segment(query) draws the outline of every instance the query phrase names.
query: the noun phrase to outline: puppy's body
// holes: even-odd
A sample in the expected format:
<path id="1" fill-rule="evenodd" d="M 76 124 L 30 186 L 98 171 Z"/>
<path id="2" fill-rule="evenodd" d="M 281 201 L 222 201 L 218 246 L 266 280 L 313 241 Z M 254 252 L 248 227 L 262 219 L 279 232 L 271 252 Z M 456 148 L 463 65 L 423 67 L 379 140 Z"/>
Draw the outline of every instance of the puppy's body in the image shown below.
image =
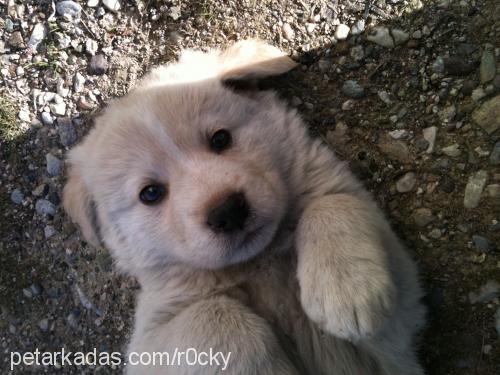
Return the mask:
<path id="1" fill-rule="evenodd" d="M 271 91 L 240 96 L 224 86 L 223 80 L 282 73 L 294 65 L 274 49 L 254 41 L 238 44 L 223 53 L 187 55 L 179 64 L 154 70 L 135 91 L 110 106 L 86 141 L 71 153 L 72 173 L 65 191 L 65 206 L 82 227 L 87 238 L 97 243 L 98 237 L 88 216 L 90 203 L 94 202 L 101 236 L 114 255 L 120 267 L 136 276 L 141 285 L 130 352 L 171 352 L 191 348 L 232 352 L 227 371 L 236 374 L 423 374 L 415 358 L 413 337 L 424 321 L 415 267 L 368 194 L 339 160 L 317 140 L 311 139 L 296 112 L 288 109 Z M 243 230 L 226 236 L 206 228 L 206 212 L 231 191 L 243 192 L 252 210 Z M 137 199 L 137 191 L 151 180 L 165 182 L 170 190 L 166 201 L 154 207 L 143 206 Z M 132 373 L 217 373 L 220 368 L 184 365 L 161 367 L 131 366 L 127 370 Z M 216 155 L 205 148 L 204 137 L 221 127 L 231 129 L 234 142 L 229 150 Z"/>

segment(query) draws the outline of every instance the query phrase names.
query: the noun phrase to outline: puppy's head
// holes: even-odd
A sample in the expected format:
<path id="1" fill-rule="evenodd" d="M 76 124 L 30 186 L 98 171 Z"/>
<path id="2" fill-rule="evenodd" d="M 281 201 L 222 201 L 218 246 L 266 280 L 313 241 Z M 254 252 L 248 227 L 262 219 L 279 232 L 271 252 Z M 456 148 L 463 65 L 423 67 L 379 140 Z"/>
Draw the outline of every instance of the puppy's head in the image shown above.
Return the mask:
<path id="1" fill-rule="evenodd" d="M 120 266 L 129 272 L 138 273 L 142 269 L 180 262 L 203 268 L 218 268 L 247 260 L 262 251 L 272 240 L 283 216 L 288 198 L 285 180 L 283 153 L 283 141 L 286 137 L 285 110 L 271 93 L 239 95 L 225 85 L 226 81 L 253 79 L 282 73 L 293 68 L 296 64 L 277 49 L 258 41 L 251 40 L 238 43 L 224 51 L 184 53 L 178 63 L 156 69 L 143 79 L 142 83 L 127 96 L 111 103 L 84 141 L 69 153 L 70 166 L 69 179 L 64 191 L 64 206 L 72 218 L 79 224 L 86 239 L 93 244 L 103 241 L 113 252 Z"/>

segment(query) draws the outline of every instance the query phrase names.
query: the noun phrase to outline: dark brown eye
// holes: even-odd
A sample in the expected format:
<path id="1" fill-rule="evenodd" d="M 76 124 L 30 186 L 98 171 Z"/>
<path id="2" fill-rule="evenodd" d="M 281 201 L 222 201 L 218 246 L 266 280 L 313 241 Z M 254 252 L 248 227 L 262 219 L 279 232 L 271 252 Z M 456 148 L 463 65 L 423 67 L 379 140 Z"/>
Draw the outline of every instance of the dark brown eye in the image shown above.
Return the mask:
<path id="1" fill-rule="evenodd" d="M 160 202 L 164 196 L 166 190 L 164 186 L 162 185 L 152 184 L 154 185 L 149 185 L 143 188 L 140 193 L 139 197 L 142 203 L 149 205 L 152 205 Z"/>
<path id="2" fill-rule="evenodd" d="M 210 142 L 210 146 L 212 150 L 218 153 L 219 153 L 230 147 L 232 138 L 230 133 L 229 131 L 224 129 L 220 129 L 213 134 L 211 139 Z"/>

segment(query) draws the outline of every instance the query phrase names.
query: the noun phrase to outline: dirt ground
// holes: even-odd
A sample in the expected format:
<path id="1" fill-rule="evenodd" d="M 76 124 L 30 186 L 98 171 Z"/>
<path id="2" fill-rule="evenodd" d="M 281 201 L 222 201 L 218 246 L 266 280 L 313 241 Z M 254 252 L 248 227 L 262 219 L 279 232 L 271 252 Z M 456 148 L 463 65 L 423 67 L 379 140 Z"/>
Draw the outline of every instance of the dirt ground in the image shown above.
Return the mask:
<path id="1" fill-rule="evenodd" d="M 122 351 L 129 338 L 137 283 L 116 273 L 107 250 L 90 248 L 64 213 L 60 204 L 61 190 L 65 180 L 64 155 L 89 129 L 92 117 L 114 96 L 123 95 L 149 67 L 175 59 L 181 48 L 207 48 L 254 36 L 264 39 L 288 51 L 302 65 L 290 74 L 265 82 L 265 86 L 274 88 L 302 113 L 314 135 L 322 138 L 341 158 L 346 160 L 373 194 L 418 263 L 427 295 L 430 321 L 422 339 L 421 358 L 428 374 L 500 374 L 500 16 L 497 0 L 429 0 L 291 1 L 279 0 L 120 1 L 121 9 L 113 9 L 106 0 L 82 0 L 64 11 L 54 11 L 51 1 L 0 0 L 1 70 L 0 107 L 0 373 L 8 373 L 11 351 L 51 351 L 63 348 L 74 351 Z M 56 370 L 61 373 L 119 373 L 120 368 L 76 366 Z M 19 367 L 14 373 L 53 373 L 55 368 Z"/>

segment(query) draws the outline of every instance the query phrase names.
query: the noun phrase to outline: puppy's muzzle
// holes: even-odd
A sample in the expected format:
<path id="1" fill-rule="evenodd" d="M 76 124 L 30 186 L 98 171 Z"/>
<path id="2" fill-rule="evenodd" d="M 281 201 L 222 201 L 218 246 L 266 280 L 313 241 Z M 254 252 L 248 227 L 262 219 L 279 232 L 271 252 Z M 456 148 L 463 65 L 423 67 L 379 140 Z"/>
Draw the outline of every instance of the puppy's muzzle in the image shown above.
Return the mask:
<path id="1" fill-rule="evenodd" d="M 207 218 L 207 225 L 215 232 L 223 232 L 227 233 L 243 229 L 249 215 L 250 209 L 244 194 L 240 192 L 229 194 L 222 203 L 209 210 Z"/>

